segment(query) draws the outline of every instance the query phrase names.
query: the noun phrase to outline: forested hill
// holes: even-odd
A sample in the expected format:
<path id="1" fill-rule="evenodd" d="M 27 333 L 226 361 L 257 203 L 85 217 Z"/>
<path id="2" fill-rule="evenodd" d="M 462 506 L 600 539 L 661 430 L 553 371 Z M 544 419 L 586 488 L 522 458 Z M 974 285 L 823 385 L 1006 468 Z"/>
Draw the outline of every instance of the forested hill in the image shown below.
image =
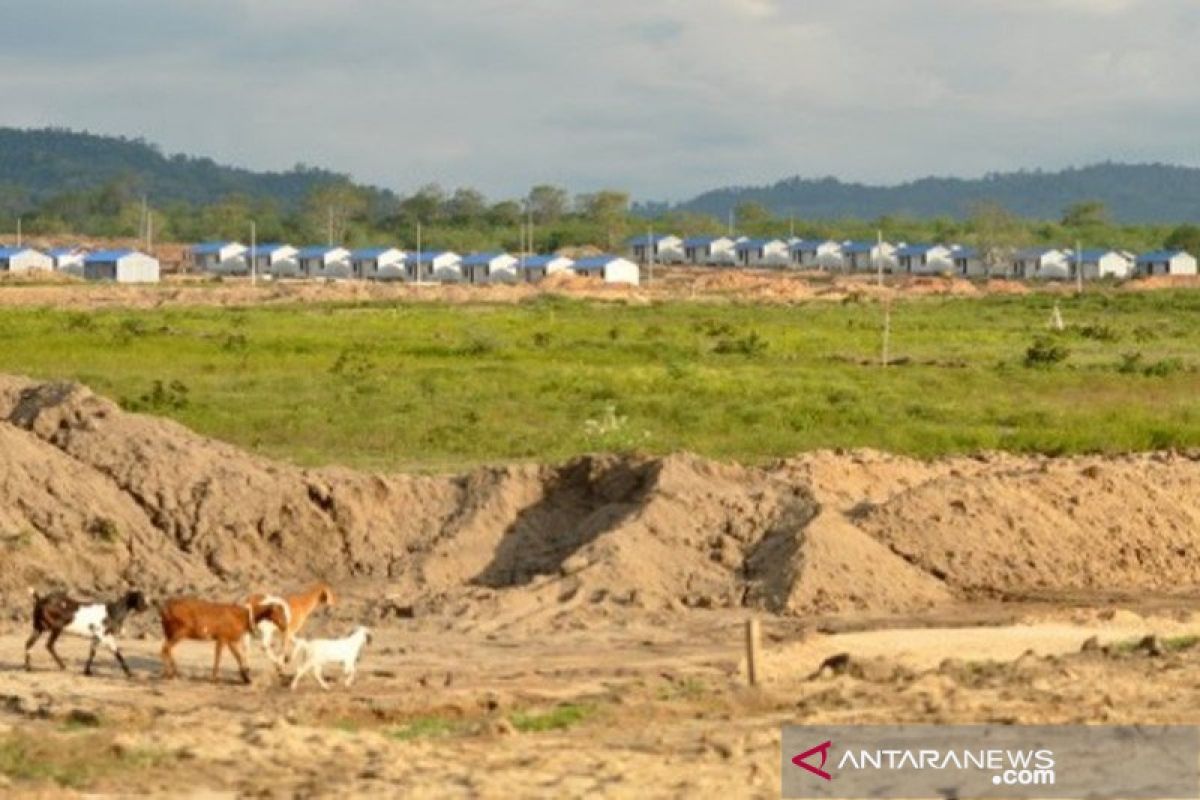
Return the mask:
<path id="1" fill-rule="evenodd" d="M 817 179 L 789 178 L 765 187 L 732 187 L 708 191 L 676 207 L 680 210 L 699 212 L 724 218 L 730 210 L 744 203 L 759 203 L 778 216 L 806 219 L 873 219 L 884 216 L 938 217 L 966 217 L 978 201 L 993 201 L 1028 219 L 1057 219 L 1068 205 L 1086 200 L 1102 201 L 1116 221 L 1131 223 L 1168 223 L 1200 220 L 1200 169 L 1159 164 L 1136 165 L 1105 163 L 1057 172 L 1027 171 L 989 175 L 979 179 L 926 178 L 894 186 L 872 186 L 841 182 L 833 178 Z"/>
<path id="2" fill-rule="evenodd" d="M 157 204 L 181 201 L 204 206 L 235 194 L 277 201 L 284 209 L 296 208 L 313 187 L 347 179 L 344 175 L 325 170 L 299 166 L 288 172 L 260 172 L 220 165 L 208 158 L 166 154 L 144 140 L 114 137 L 57 129 L 28 130 L 0 127 L 0 183 L 11 205 L 16 194 L 24 204 L 34 204 L 68 192 L 93 190 L 117 182 L 126 182 L 131 192 L 149 194 Z"/>

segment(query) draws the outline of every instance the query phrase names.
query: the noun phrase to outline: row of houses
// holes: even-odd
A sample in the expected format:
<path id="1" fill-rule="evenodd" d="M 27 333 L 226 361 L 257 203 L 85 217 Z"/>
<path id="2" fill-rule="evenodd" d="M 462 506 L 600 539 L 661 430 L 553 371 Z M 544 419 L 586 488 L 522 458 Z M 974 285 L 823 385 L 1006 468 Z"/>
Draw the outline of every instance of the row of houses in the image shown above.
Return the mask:
<path id="1" fill-rule="evenodd" d="M 1075 278 L 1081 269 L 1083 279 L 1128 278 L 1137 275 L 1197 275 L 1197 258 L 1186 252 L 1171 249 L 1138 254 L 1109 249 L 1072 250 L 1055 248 L 1034 248 L 1018 250 L 997 264 L 987 264 L 979 249 L 957 245 L 794 239 L 758 239 L 728 236 L 680 237 L 668 234 L 637 236 L 628 242 L 633 259 L 641 263 L 684 264 L 723 266 L 781 267 L 923 275 L 952 274 L 967 277 L 1001 276 L 1022 279 L 1062 280 Z"/>
<path id="2" fill-rule="evenodd" d="M 281 277 L 376 280 L 399 280 L 417 282 L 465 282 L 473 284 L 535 282 L 557 272 L 600 278 L 606 282 L 638 285 L 640 279 L 638 266 L 626 258 L 610 255 L 572 259 L 556 255 L 533 255 L 521 257 L 503 252 L 478 252 L 463 256 L 451 251 L 407 251 L 393 247 L 379 247 L 351 250 L 336 246 L 312 246 L 299 248 L 283 243 L 257 244 L 253 250 L 238 242 L 206 242 L 190 248 L 193 269 L 220 274 L 247 274 L 253 269 L 257 274 Z"/>
<path id="3" fill-rule="evenodd" d="M 154 283 L 160 281 L 160 265 L 158 259 L 131 249 L 117 249 L 90 251 L 83 248 L 55 248 L 44 251 L 25 246 L 0 246 L 0 273 L 8 272 L 17 273 L 39 270 L 64 272 L 91 280 L 127 283 Z"/>

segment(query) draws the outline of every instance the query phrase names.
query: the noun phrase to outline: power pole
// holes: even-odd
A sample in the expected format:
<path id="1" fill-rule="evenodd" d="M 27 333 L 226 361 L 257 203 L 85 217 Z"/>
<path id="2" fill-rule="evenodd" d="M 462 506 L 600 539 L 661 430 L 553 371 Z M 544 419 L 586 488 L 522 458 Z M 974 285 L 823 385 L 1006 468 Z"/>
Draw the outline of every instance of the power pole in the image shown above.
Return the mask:
<path id="1" fill-rule="evenodd" d="M 146 218 L 146 249 L 148 255 L 153 255 L 153 221 L 152 216 L 148 210 Z"/>
<path id="2" fill-rule="evenodd" d="M 876 263 L 877 283 L 881 288 L 884 282 L 883 273 L 883 253 L 882 249 L 883 239 L 881 230 L 877 230 L 877 242 L 875 259 Z"/>
<path id="3" fill-rule="evenodd" d="M 144 193 L 141 198 L 139 233 L 139 237 L 142 241 L 143 247 L 149 252 L 148 231 L 148 218 L 147 199 Z"/>
<path id="4" fill-rule="evenodd" d="M 1082 294 L 1084 289 L 1083 284 L 1083 253 L 1080 240 L 1076 241 L 1076 273 L 1077 293 Z"/>
<path id="5" fill-rule="evenodd" d="M 251 241 L 250 248 L 250 256 L 251 270 L 252 286 L 256 286 L 257 282 L 257 263 L 256 240 L 256 224 L 254 220 L 250 221 L 250 237 Z"/>
<path id="6" fill-rule="evenodd" d="M 731 208 L 728 213 L 728 236 L 732 239 L 734 236 L 734 209 Z"/>
<path id="7" fill-rule="evenodd" d="M 881 367 L 888 368 L 890 361 L 890 323 L 891 301 L 891 297 L 884 297 L 884 322 L 882 344 L 882 350 Z"/>
<path id="8" fill-rule="evenodd" d="M 334 242 L 334 236 L 333 229 L 334 225 L 333 220 L 333 208 L 331 204 L 327 209 L 328 218 L 327 222 L 328 228 L 328 246 L 333 248 Z"/>
<path id="9" fill-rule="evenodd" d="M 17 222 L 16 239 L 16 244 L 19 248 L 22 244 L 22 217 L 18 215 L 16 222 Z"/>
<path id="10" fill-rule="evenodd" d="M 647 235 L 647 263 L 648 267 L 647 284 L 653 283 L 653 277 L 655 253 L 655 247 L 652 227 L 649 227 Z"/>
<path id="11" fill-rule="evenodd" d="M 418 221 L 416 228 L 416 237 L 417 247 L 416 260 L 414 276 L 414 281 L 419 284 L 421 280 L 422 231 L 420 221 Z"/>

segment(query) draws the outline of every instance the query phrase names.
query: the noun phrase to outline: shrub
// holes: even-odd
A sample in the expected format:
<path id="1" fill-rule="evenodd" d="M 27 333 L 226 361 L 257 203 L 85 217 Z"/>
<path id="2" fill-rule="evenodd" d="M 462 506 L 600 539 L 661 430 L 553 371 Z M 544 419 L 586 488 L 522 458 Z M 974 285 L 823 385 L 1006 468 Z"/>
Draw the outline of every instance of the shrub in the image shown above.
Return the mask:
<path id="1" fill-rule="evenodd" d="M 745 336 L 736 339 L 726 338 L 717 342 L 713 352 L 720 354 L 733 354 L 749 356 L 756 356 L 762 354 L 768 349 L 769 343 L 754 330 Z"/>
<path id="2" fill-rule="evenodd" d="M 1026 351 L 1024 363 L 1026 367 L 1049 367 L 1064 361 L 1070 356 L 1070 351 L 1065 347 L 1053 341 L 1049 336 L 1038 336 Z"/>
<path id="3" fill-rule="evenodd" d="M 126 398 L 121 399 L 121 405 L 127 410 L 137 412 L 154 412 L 177 411 L 187 407 L 189 389 L 184 383 L 178 380 L 173 380 L 168 383 L 156 379 L 149 391 L 134 399 Z"/>

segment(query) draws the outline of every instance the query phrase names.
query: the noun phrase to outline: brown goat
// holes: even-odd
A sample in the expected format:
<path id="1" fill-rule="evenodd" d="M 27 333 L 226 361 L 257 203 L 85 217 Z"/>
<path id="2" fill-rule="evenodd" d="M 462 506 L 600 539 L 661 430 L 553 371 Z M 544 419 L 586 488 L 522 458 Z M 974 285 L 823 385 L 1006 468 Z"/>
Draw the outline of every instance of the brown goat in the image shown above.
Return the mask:
<path id="1" fill-rule="evenodd" d="M 173 678 L 179 673 L 171 651 L 182 640 L 215 641 L 213 680 L 218 680 L 222 649 L 227 646 L 236 659 L 243 682 L 247 684 L 251 682 L 242 647 L 242 640 L 248 634 L 254 633 L 258 622 L 269 621 L 283 629 L 286 625 L 287 609 L 280 601 L 271 599 L 259 602 L 242 604 L 215 603 L 194 598 L 173 598 L 159 606 L 165 641 L 161 651 L 164 668 L 163 678 Z"/>
<path id="2" fill-rule="evenodd" d="M 336 599 L 332 590 L 326 583 L 320 583 L 303 592 L 282 597 L 288 608 L 285 625 L 277 626 L 284 636 L 281 652 L 277 658 L 271 650 L 271 641 L 273 634 L 269 625 L 259 626 L 260 640 L 264 651 L 275 664 L 278 669 L 282 669 L 284 660 L 287 656 L 294 637 L 303 626 L 310 615 L 321 605 L 334 606 Z M 258 593 L 247 598 L 246 603 L 261 604 L 277 596 Z"/>

